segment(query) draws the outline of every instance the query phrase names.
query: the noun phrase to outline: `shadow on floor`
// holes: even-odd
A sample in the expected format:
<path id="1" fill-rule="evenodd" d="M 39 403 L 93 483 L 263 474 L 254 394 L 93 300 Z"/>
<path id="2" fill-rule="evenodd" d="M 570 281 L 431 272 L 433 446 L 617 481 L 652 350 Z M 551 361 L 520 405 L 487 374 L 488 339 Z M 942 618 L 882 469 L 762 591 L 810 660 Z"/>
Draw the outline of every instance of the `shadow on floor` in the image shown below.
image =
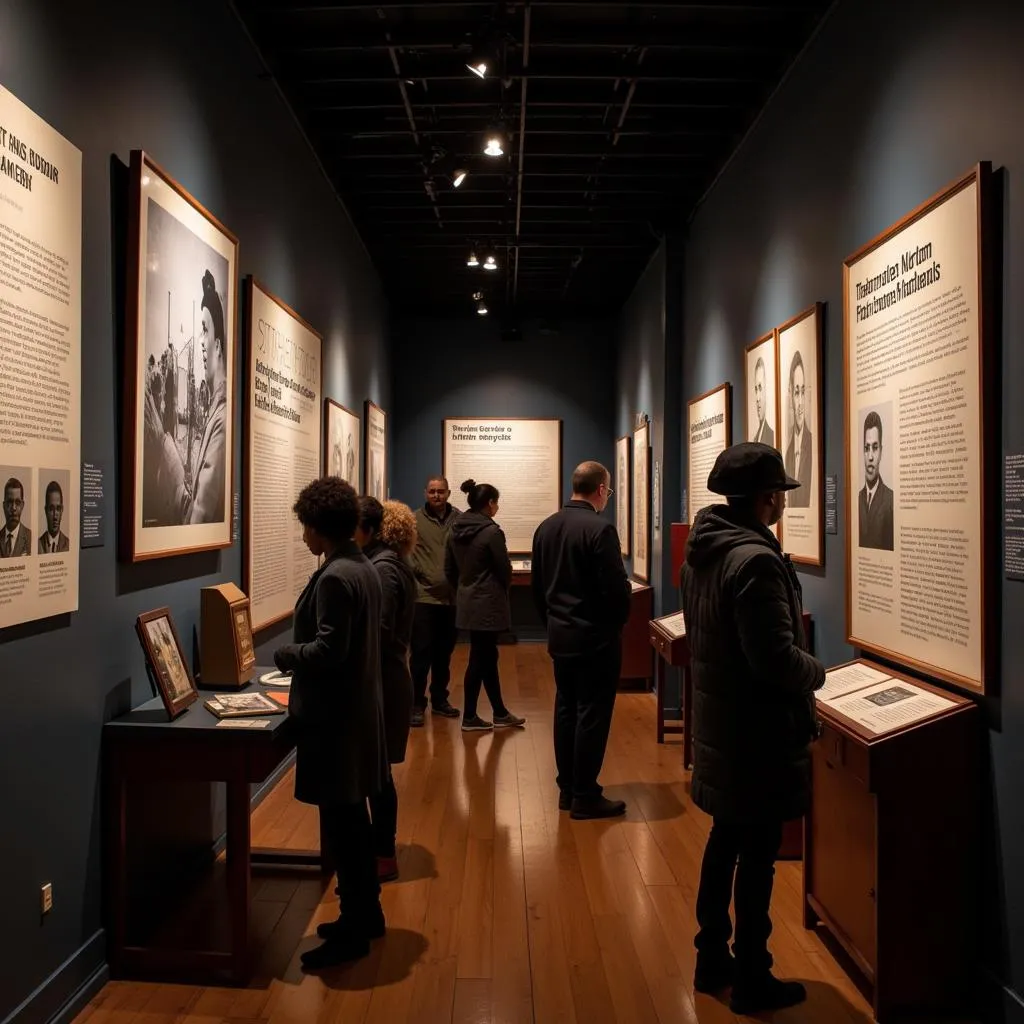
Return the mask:
<path id="1" fill-rule="evenodd" d="M 872 1017 L 851 1005 L 838 990 L 821 981 L 810 981 L 801 979 L 807 990 L 807 1002 L 787 1010 L 733 1018 L 725 1014 L 724 1010 L 728 1005 L 728 996 L 716 997 L 698 994 L 694 998 L 696 1018 L 700 1024 L 720 1024 L 723 1020 L 752 1021 L 770 1021 L 774 1024 L 810 1024 L 818 1022 L 822 1024 L 874 1024 Z"/>
<path id="2" fill-rule="evenodd" d="M 431 851 L 420 845 L 414 843 L 399 848 L 398 852 L 399 870 L 399 878 L 396 884 L 426 879 L 433 879 L 438 877 L 435 854 Z"/>
<path id="3" fill-rule="evenodd" d="M 350 965 L 317 972 L 318 976 L 327 988 L 338 991 L 363 991 L 399 983 L 409 976 L 428 949 L 428 941 L 422 934 L 407 929 L 389 928 L 384 939 L 374 942 L 369 957 Z M 300 953 L 317 945 L 317 940 L 313 939 L 303 943 Z"/>

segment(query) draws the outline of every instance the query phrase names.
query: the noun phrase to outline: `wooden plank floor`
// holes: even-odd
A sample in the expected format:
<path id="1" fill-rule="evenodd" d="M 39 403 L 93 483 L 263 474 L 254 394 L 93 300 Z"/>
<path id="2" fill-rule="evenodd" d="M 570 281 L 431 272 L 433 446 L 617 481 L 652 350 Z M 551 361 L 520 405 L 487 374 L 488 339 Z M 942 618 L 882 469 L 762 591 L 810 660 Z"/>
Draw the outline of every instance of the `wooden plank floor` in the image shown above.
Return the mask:
<path id="1" fill-rule="evenodd" d="M 247 989 L 120 981 L 107 984 L 77 1020 L 98 1024 L 292 1024 L 548 1022 L 692 1022 L 724 1024 L 738 1020 L 721 1001 L 692 992 L 695 891 L 709 820 L 690 803 L 679 743 L 656 745 L 653 695 L 620 694 L 602 779 L 609 794 L 628 800 L 628 816 L 613 822 L 574 822 L 558 811 L 552 745 L 553 678 L 542 645 L 501 647 L 502 684 L 508 706 L 530 719 L 524 731 L 462 735 L 458 722 L 428 717 L 426 728 L 413 731 L 407 763 L 397 768 L 401 880 L 383 888 L 389 933 L 363 962 L 314 977 L 301 973 L 298 954 L 316 943 L 315 925 L 338 914 L 332 885 L 308 875 L 255 875 L 253 944 L 259 969 Z M 868 1024 L 871 1008 L 817 936 L 802 928 L 800 865 L 780 863 L 774 895 L 772 947 L 779 973 L 807 982 L 808 1003 L 775 1016 L 785 1024 Z M 316 847 L 316 811 L 292 800 L 290 773 L 254 813 L 253 845 Z M 460 680 L 467 651 L 460 646 L 453 662 L 454 677 Z"/>

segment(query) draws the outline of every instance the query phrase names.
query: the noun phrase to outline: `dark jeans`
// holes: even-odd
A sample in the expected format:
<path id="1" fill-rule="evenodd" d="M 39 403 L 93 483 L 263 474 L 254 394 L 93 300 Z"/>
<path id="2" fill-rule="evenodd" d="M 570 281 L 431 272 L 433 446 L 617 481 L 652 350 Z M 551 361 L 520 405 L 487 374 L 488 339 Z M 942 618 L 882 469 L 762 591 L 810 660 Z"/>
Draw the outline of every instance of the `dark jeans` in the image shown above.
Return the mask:
<path id="1" fill-rule="evenodd" d="M 617 643 L 592 654 L 570 657 L 553 657 L 556 686 L 554 741 L 558 789 L 582 800 L 595 799 L 601 795 L 602 789 L 597 780 L 602 766 L 609 734 L 621 665 L 621 644 Z"/>
<path id="2" fill-rule="evenodd" d="M 333 804 L 319 806 L 322 835 L 337 871 L 341 914 L 358 928 L 364 922 L 371 922 L 380 912 L 379 898 L 380 890 L 377 874 L 373 832 L 365 799 L 356 804 Z"/>
<path id="3" fill-rule="evenodd" d="M 398 802 L 398 797 L 393 778 L 390 774 L 379 795 L 370 798 L 369 802 L 374 838 L 375 856 L 382 858 L 394 858 L 396 854 L 396 845 Z"/>
<path id="4" fill-rule="evenodd" d="M 499 660 L 498 643 L 499 633 L 492 631 L 470 631 L 470 654 L 464 679 L 465 697 L 464 718 L 476 716 L 481 684 L 485 690 L 494 715 L 499 716 L 507 715 L 508 711 L 503 702 L 500 685 L 498 666 Z"/>
<path id="5" fill-rule="evenodd" d="M 410 667 L 414 688 L 414 706 L 422 710 L 427 704 L 426 697 L 428 674 L 430 677 L 430 699 L 432 707 L 444 706 L 449 701 L 450 662 L 456 641 L 457 633 L 455 624 L 456 610 L 453 606 L 417 602 L 415 606 L 410 654 Z"/>
<path id="6" fill-rule="evenodd" d="M 782 840 L 782 821 L 752 823 L 728 821 L 715 817 L 703 858 L 696 908 L 699 930 L 695 942 L 698 953 L 713 960 L 726 957 L 733 930 L 729 914 L 730 899 L 734 898 L 736 923 L 734 948 L 737 978 L 756 978 L 771 969 L 773 961 L 767 947 L 772 925 L 769 911 L 774 875 L 774 865 Z"/>

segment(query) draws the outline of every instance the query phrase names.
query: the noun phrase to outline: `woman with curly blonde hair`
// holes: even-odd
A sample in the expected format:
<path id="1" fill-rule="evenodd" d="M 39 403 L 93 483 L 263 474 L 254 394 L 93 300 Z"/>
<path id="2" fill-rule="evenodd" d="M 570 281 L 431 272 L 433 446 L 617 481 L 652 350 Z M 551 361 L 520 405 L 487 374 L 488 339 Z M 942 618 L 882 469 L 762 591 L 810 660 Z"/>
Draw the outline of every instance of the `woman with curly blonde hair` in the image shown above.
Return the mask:
<path id="1" fill-rule="evenodd" d="M 413 702 L 413 689 L 408 659 L 416 595 L 415 577 L 408 559 L 417 541 L 415 515 L 407 505 L 396 501 L 381 502 L 370 495 L 359 498 L 359 519 L 354 538 L 379 575 L 382 591 L 381 633 L 381 671 L 387 753 L 390 764 L 402 763 L 405 759 Z M 369 799 L 376 847 L 378 877 L 381 882 L 398 878 L 396 847 L 398 797 L 390 772 L 381 793 Z"/>

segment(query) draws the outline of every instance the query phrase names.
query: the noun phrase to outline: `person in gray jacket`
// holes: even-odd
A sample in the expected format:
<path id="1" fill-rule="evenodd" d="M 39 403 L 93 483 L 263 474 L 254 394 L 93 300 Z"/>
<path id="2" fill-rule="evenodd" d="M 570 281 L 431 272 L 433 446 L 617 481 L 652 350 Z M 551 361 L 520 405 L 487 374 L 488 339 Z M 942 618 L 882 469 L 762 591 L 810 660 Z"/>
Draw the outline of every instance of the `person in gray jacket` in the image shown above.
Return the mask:
<path id="1" fill-rule="evenodd" d="M 426 482 L 425 502 L 416 512 L 417 541 L 411 558 L 417 589 L 410 657 L 410 667 L 413 681 L 414 701 L 411 723 L 414 727 L 423 726 L 427 704 L 427 685 L 429 676 L 431 710 L 435 715 L 456 719 L 460 712 L 449 701 L 450 664 L 457 637 L 455 621 L 454 593 L 445 574 L 445 552 L 450 530 L 460 514 L 449 502 L 450 492 L 448 481 L 441 475 L 434 475 Z"/>
<path id="2" fill-rule="evenodd" d="M 413 512 L 407 505 L 396 501 L 381 502 L 371 496 L 362 496 L 359 505 L 359 522 L 355 536 L 356 541 L 378 573 L 382 588 L 381 645 L 381 670 L 386 744 L 389 764 L 404 763 L 409 736 L 413 691 L 408 659 L 417 584 L 407 558 L 416 542 L 416 526 Z M 394 881 L 399 875 L 396 851 L 398 796 L 390 771 L 380 794 L 369 798 L 376 848 L 378 878 L 381 882 Z"/>
<path id="3" fill-rule="evenodd" d="M 466 480 L 460 488 L 468 497 L 469 511 L 462 513 L 453 525 L 446 549 L 445 570 L 449 583 L 456 594 L 456 627 L 470 632 L 470 653 L 464 681 L 465 703 L 462 725 L 463 731 L 481 731 L 499 727 L 522 727 L 526 720 L 513 715 L 504 704 L 500 687 L 498 641 L 500 634 L 510 629 L 508 591 L 513 577 L 504 533 L 493 520 L 498 510 L 499 492 L 494 486 Z M 477 704 L 481 687 L 485 688 L 494 716 L 493 724 L 477 715 Z"/>

